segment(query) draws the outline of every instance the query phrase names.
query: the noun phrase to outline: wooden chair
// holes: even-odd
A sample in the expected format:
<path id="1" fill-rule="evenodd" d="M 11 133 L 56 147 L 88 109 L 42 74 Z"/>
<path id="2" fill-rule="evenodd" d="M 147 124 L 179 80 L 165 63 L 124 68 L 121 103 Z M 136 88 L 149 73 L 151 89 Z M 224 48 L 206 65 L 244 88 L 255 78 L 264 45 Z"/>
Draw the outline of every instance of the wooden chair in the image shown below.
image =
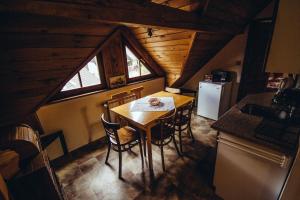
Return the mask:
<path id="1" fill-rule="evenodd" d="M 114 94 L 111 95 L 111 99 L 116 99 L 121 98 L 129 94 L 125 91 L 123 92 L 122 92 Z"/>
<path id="2" fill-rule="evenodd" d="M 191 129 L 191 117 L 193 109 L 194 103 L 192 102 L 189 103 L 177 109 L 175 120 L 175 129 L 178 133 L 180 148 L 180 152 L 183 153 L 182 148 L 182 135 L 183 131 L 186 131 L 188 135 L 189 134 L 193 141 L 195 140 Z"/>
<path id="3" fill-rule="evenodd" d="M 135 95 L 134 93 L 132 94 L 127 95 L 122 98 L 122 104 L 124 104 L 128 103 L 137 99 L 136 93 Z"/>
<path id="4" fill-rule="evenodd" d="M 106 105 L 107 107 L 107 112 L 108 118 L 110 122 L 119 123 L 121 123 L 121 125 L 127 125 L 119 116 L 114 113 L 110 111 L 110 109 L 121 105 L 132 101 L 137 99 L 135 94 L 130 94 L 126 93 L 126 96 L 121 97 L 119 98 L 115 98 L 107 101 Z"/>
<path id="5" fill-rule="evenodd" d="M 107 106 L 107 110 L 108 118 L 110 122 L 119 123 L 121 122 L 121 120 L 119 116 L 110 111 L 110 109 L 121 105 L 123 104 L 123 102 L 121 98 L 116 98 L 114 99 L 108 100 L 106 104 Z"/>
<path id="6" fill-rule="evenodd" d="M 177 146 L 175 138 L 175 118 L 176 110 L 173 110 L 175 111 L 171 114 L 165 117 L 158 119 L 158 125 L 154 126 L 151 130 L 151 143 L 155 145 L 160 147 L 161 152 L 162 164 L 163 171 L 165 171 L 164 155 L 163 151 L 163 147 L 173 141 L 175 147 L 178 155 L 181 156 L 181 155 Z"/>
<path id="7" fill-rule="evenodd" d="M 101 119 L 108 139 L 109 140 L 108 144 L 108 148 L 107 155 L 105 160 L 105 164 L 108 164 L 108 160 L 111 148 L 119 154 L 119 178 L 122 179 L 122 152 L 128 151 L 129 150 L 133 147 L 138 144 L 139 146 L 142 163 L 142 167 L 144 167 L 143 160 L 142 146 L 140 136 L 138 132 L 134 129 L 128 126 L 124 127 L 121 128 L 120 124 L 116 123 L 112 123 L 105 120 L 104 115 L 105 114 L 102 114 Z"/>
<path id="8" fill-rule="evenodd" d="M 130 92 L 135 94 L 137 96 L 137 100 L 138 99 L 142 97 L 142 93 L 141 95 L 143 89 L 145 88 L 143 86 L 139 86 L 141 87 L 134 88 L 130 90 Z"/>

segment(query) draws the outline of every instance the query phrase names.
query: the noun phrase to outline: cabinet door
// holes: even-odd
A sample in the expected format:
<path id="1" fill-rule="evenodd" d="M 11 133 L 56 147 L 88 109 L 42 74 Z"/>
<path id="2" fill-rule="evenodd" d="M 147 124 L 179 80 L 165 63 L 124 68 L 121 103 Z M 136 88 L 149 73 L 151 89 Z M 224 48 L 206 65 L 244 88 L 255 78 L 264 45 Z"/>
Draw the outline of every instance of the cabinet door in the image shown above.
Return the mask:
<path id="1" fill-rule="evenodd" d="M 300 0 L 280 0 L 276 18 L 275 26 L 269 53 L 268 58 L 267 66 L 266 70 L 269 72 L 282 73 L 289 73 L 300 74 L 300 47 L 299 43 L 300 27 Z"/>
<path id="2" fill-rule="evenodd" d="M 278 199 L 280 193 L 288 173 L 291 159 L 290 157 L 286 157 L 282 154 L 259 146 L 253 143 L 235 138 L 228 137 L 228 134 L 220 133 L 218 142 L 217 157 L 215 166 L 214 181 L 214 185 L 216 188 L 216 194 L 226 200 L 274 200 Z"/>

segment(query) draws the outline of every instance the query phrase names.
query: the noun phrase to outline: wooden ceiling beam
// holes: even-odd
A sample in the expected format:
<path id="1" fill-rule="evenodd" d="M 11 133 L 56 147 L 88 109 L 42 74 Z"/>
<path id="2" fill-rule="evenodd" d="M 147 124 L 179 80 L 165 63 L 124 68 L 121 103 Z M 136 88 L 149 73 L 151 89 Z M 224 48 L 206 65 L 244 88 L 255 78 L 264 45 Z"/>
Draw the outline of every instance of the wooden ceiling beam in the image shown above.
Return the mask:
<path id="1" fill-rule="evenodd" d="M 52 16 L 76 19 L 94 22 L 104 22 L 131 25 L 135 25 L 151 27 L 168 28 L 187 30 L 202 32 L 211 32 L 236 33 L 241 31 L 237 25 L 220 20 L 210 18 L 191 12 L 181 10 L 167 6 L 153 3 L 146 1 L 146 2 L 134 0 L 113 0 L 109 1 L 105 0 L 101 0 L 94 2 L 84 3 L 68 1 L 61 2 L 37 1 L 20 1 L 2 0 L 0 6 L 0 12 L 17 12 L 47 16 Z"/>

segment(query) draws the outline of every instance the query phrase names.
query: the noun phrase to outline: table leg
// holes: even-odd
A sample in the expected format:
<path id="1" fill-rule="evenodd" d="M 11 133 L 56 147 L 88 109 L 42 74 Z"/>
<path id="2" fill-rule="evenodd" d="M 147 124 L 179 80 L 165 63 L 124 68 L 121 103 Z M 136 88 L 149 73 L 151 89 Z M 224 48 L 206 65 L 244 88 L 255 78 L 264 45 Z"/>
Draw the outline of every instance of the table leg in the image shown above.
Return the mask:
<path id="1" fill-rule="evenodd" d="M 147 127 L 146 131 L 147 141 L 146 139 L 147 143 L 148 156 L 148 160 L 149 166 L 150 175 L 153 175 L 153 168 L 152 153 L 151 138 L 151 127 Z"/>

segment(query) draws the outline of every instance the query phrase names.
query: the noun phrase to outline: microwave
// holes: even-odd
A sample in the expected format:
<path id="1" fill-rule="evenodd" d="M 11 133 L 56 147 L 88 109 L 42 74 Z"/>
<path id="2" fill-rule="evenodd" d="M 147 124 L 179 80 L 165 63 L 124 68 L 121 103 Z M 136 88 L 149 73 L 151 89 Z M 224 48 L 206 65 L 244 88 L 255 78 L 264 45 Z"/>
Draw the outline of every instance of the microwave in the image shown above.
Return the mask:
<path id="1" fill-rule="evenodd" d="M 212 71 L 212 81 L 215 82 L 230 82 L 232 79 L 231 72 L 222 70 L 216 70 Z"/>

